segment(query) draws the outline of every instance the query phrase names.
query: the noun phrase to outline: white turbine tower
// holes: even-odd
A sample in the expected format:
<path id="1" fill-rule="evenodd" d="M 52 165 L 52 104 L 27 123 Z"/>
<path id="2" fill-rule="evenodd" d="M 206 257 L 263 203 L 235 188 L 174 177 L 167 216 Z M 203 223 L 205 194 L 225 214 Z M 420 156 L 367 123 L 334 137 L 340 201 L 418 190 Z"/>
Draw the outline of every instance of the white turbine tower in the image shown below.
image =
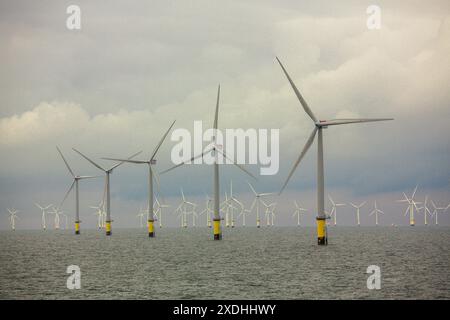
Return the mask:
<path id="1" fill-rule="evenodd" d="M 257 228 L 260 228 L 260 220 L 259 207 L 260 203 L 264 205 L 263 201 L 262 203 L 262 198 L 271 195 L 275 194 L 273 193 L 257 193 L 253 187 L 249 182 L 247 182 L 250 188 L 254 195 L 254 199 L 249 211 L 248 210 L 247 212 L 251 213 L 256 204 L 256 224 Z"/>
<path id="2" fill-rule="evenodd" d="M 69 188 L 60 204 L 59 203 L 58 209 L 61 208 L 64 202 L 69 194 L 75 185 L 75 207 L 76 205 L 75 214 L 75 234 L 79 234 L 80 232 L 80 222 L 81 224 L 79 213 L 79 181 L 84 179 L 97 178 L 97 176 L 85 176 L 75 175 L 62 153 L 60 149 L 56 146 L 56 148 L 58 152 L 63 160 L 69 172 L 72 176 L 73 177 L 73 181 Z"/>
<path id="3" fill-rule="evenodd" d="M 9 208 L 7 209 L 10 215 L 9 217 L 11 229 L 14 231 L 15 231 L 15 219 L 17 219 L 18 218 L 17 213 L 21 211 L 19 211 L 13 208 L 14 209 L 9 209 Z"/>
<path id="4" fill-rule="evenodd" d="M 37 203 L 34 204 L 42 211 L 41 221 L 41 225 L 44 231 L 45 229 L 46 231 L 46 216 L 47 210 L 53 206 L 52 204 L 48 205 L 49 206 L 44 207 Z"/>
<path id="5" fill-rule="evenodd" d="M 366 203 L 366 201 L 362 202 L 362 203 L 358 205 L 351 203 L 350 203 L 356 210 L 357 225 L 360 226 L 360 210 Z"/>
<path id="6" fill-rule="evenodd" d="M 246 170 L 227 155 L 222 145 L 217 144 L 218 116 L 219 109 L 220 91 L 220 84 L 218 88 L 216 105 L 214 121 L 213 128 L 214 133 L 212 138 L 212 142 L 208 148 L 200 154 L 196 155 L 187 161 L 183 162 L 164 171 L 161 173 L 165 173 L 171 170 L 179 167 L 187 163 L 191 163 L 195 160 L 209 154 L 213 157 L 213 182 L 214 204 L 213 219 L 214 229 L 213 227 L 214 240 L 222 240 L 222 233 L 220 223 L 221 219 L 220 214 L 220 192 L 219 185 L 220 187 L 219 174 L 219 153 L 222 159 L 226 159 L 243 171 L 247 174 L 256 179 L 253 175 Z"/>
<path id="7" fill-rule="evenodd" d="M 437 207 L 435 203 L 431 199 L 431 201 L 433 208 L 433 212 L 432 214 L 435 218 L 435 225 L 438 225 L 438 217 L 439 211 L 445 212 L 450 206 L 449 204 L 447 207 Z"/>
<path id="8" fill-rule="evenodd" d="M 302 207 L 295 201 L 294 200 L 295 210 L 292 216 L 293 217 L 297 216 L 297 226 L 300 226 L 300 216 L 302 215 L 302 211 L 303 212 L 309 211 L 308 210 Z"/>
<path id="9" fill-rule="evenodd" d="M 384 212 L 382 210 L 378 209 L 376 200 L 374 203 L 374 210 L 368 215 L 370 216 L 374 214 L 375 216 L 375 225 L 378 226 L 378 214 L 381 213 L 379 214 L 384 214 Z"/>
<path id="10" fill-rule="evenodd" d="M 110 176 L 115 168 L 116 168 L 124 163 L 123 161 L 118 163 L 114 165 L 108 169 L 106 169 L 99 165 L 95 162 L 74 148 L 71 148 L 80 155 L 97 168 L 104 172 L 105 173 L 106 195 L 106 202 L 105 200 L 106 207 L 106 211 L 105 209 L 106 215 L 106 219 L 105 223 L 106 235 L 109 236 L 111 235 L 111 225 L 112 221 L 111 218 L 110 195 Z M 138 155 L 143 151 L 139 151 L 128 158 L 126 159 L 129 160 Z"/>
<path id="11" fill-rule="evenodd" d="M 408 198 L 406 194 L 403 192 L 404 199 L 398 200 L 396 201 L 399 202 L 407 202 L 408 204 L 407 208 L 404 215 L 406 216 L 409 212 L 409 216 L 410 226 L 415 226 L 414 210 L 417 210 L 418 212 L 417 204 L 422 204 L 419 202 L 415 202 L 414 199 L 415 194 L 417 190 L 418 187 L 417 184 L 410 198 Z"/>
<path id="12" fill-rule="evenodd" d="M 148 223 L 148 233 L 149 237 L 155 237 L 154 222 L 154 215 L 153 200 L 154 196 L 153 191 L 153 175 L 155 175 L 158 189 L 159 187 L 159 183 L 158 178 L 155 174 L 152 169 L 152 165 L 156 164 L 156 160 L 155 158 L 157 153 L 165 139 L 168 134 L 175 123 L 175 121 L 173 121 L 156 146 L 148 160 L 137 160 L 110 158 L 102 158 L 104 159 L 124 162 L 134 164 L 146 164 L 148 167 L 148 207 L 150 213 Z"/>
<path id="13" fill-rule="evenodd" d="M 330 126 L 367 122 L 391 120 L 393 119 L 345 119 L 323 120 L 318 120 L 302 96 L 279 59 L 276 58 L 302 106 L 304 110 L 312 120 L 315 126 L 303 149 L 298 158 L 295 162 L 285 182 L 280 191 L 280 195 L 284 189 L 304 156 L 307 152 L 314 140 L 316 135 L 318 136 L 317 171 L 317 212 L 318 210 L 317 223 L 318 245 L 327 245 L 326 215 L 324 209 L 325 204 L 324 197 L 324 174 L 322 130 Z"/>
<path id="14" fill-rule="evenodd" d="M 334 226 L 338 225 L 337 224 L 337 207 L 345 206 L 345 204 L 339 203 L 335 203 L 329 194 L 328 197 L 332 205 L 331 215 L 334 215 Z"/>

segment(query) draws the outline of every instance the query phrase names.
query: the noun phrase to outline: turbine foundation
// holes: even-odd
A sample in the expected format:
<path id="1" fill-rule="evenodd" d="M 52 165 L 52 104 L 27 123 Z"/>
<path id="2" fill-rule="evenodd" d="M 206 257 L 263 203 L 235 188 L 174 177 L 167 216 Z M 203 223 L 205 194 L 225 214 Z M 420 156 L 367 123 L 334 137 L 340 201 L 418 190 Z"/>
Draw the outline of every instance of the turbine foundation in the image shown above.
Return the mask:
<path id="1" fill-rule="evenodd" d="M 222 236 L 220 222 L 221 221 L 220 218 L 218 219 L 213 219 L 213 223 L 214 227 L 213 230 L 214 236 L 214 240 L 221 240 L 222 238 Z"/>
<path id="2" fill-rule="evenodd" d="M 317 223 L 317 231 L 318 241 L 318 245 L 327 245 L 327 235 L 326 218 L 317 217 L 316 219 Z"/>

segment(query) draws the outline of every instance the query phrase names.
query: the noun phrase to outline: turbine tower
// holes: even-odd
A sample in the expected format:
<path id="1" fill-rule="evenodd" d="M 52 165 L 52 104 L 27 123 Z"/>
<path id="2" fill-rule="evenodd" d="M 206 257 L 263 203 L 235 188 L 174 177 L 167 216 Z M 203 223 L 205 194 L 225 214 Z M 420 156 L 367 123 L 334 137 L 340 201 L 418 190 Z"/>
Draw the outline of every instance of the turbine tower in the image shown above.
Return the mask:
<path id="1" fill-rule="evenodd" d="M 328 197 L 332 205 L 331 215 L 334 215 L 334 226 L 338 225 L 337 224 L 337 207 L 344 206 L 345 206 L 345 204 L 339 203 L 335 203 L 329 194 Z"/>
<path id="2" fill-rule="evenodd" d="M 375 225 L 378 226 L 378 214 L 381 213 L 379 214 L 384 214 L 384 212 L 379 209 L 378 209 L 376 200 L 374 203 L 374 210 L 368 215 L 370 216 L 374 214 L 375 214 Z"/>
<path id="3" fill-rule="evenodd" d="M 116 168 L 124 163 L 123 161 L 118 163 L 114 165 L 108 169 L 106 169 L 99 165 L 95 162 L 73 147 L 72 149 L 76 152 L 97 168 L 105 173 L 106 197 L 106 202 L 105 200 L 106 208 L 106 219 L 105 223 L 106 235 L 109 236 L 111 235 L 111 225 L 112 221 L 111 219 L 110 196 L 110 176 L 115 168 Z M 139 151 L 126 159 L 129 160 L 140 154 L 143 151 Z"/>
<path id="4" fill-rule="evenodd" d="M 418 187 L 417 184 L 410 198 L 408 198 L 406 194 L 403 192 L 404 199 L 398 200 L 396 201 L 399 202 L 407 202 L 408 204 L 407 208 L 404 215 L 406 216 L 409 212 L 409 216 L 410 226 L 415 226 L 414 210 L 418 210 L 417 204 L 422 204 L 419 202 L 415 202 L 414 199 L 415 194 L 417 190 Z"/>
<path id="5" fill-rule="evenodd" d="M 51 206 L 52 208 L 52 204 L 49 205 L 45 207 L 42 207 L 40 204 L 36 203 L 35 204 L 42 212 L 41 221 L 41 225 L 44 231 L 45 229 L 46 231 L 46 215 L 47 211 Z"/>
<path id="6" fill-rule="evenodd" d="M 232 180 L 230 180 L 230 201 L 235 203 L 238 207 L 234 207 L 233 205 L 232 214 L 232 226 L 233 228 L 235 223 L 234 218 L 234 210 L 240 210 L 238 213 L 238 217 L 242 215 L 244 210 L 244 204 L 236 198 L 234 197 L 233 193 Z"/>
<path id="7" fill-rule="evenodd" d="M 364 201 L 364 202 L 358 205 L 351 203 L 350 202 L 351 206 L 352 206 L 356 209 L 357 225 L 360 226 L 360 211 L 361 207 L 363 207 L 366 203 L 366 201 Z"/>
<path id="8" fill-rule="evenodd" d="M 61 208 L 64 202 L 69 194 L 75 185 L 75 199 L 76 205 L 75 203 L 76 208 L 75 213 L 75 234 L 80 234 L 80 223 L 81 223 L 79 215 L 79 180 L 94 178 L 96 178 L 99 176 L 83 176 L 75 175 L 73 171 L 66 160 L 58 146 L 55 147 L 62 158 L 69 172 L 72 176 L 73 177 L 73 181 L 69 188 L 60 204 L 59 203 L 58 209 Z"/>
<path id="9" fill-rule="evenodd" d="M 162 209 L 170 207 L 171 206 L 160 202 L 159 202 L 158 198 L 155 195 L 155 202 L 154 207 L 156 207 L 155 214 L 159 222 L 159 228 L 162 228 Z"/>
<path id="10" fill-rule="evenodd" d="M 250 188 L 254 195 L 254 200 L 251 206 L 249 211 L 247 211 L 247 212 L 251 213 L 256 204 L 256 224 L 257 228 L 260 228 L 260 220 L 259 207 L 260 203 L 264 205 L 263 201 L 262 203 L 262 198 L 266 196 L 272 195 L 275 193 L 257 193 L 251 184 L 247 181 L 248 184 Z"/>
<path id="11" fill-rule="evenodd" d="M 127 159 L 107 158 L 103 158 L 103 159 L 123 162 L 135 164 L 148 164 L 148 205 L 149 211 L 148 224 L 148 237 L 155 237 L 154 223 L 153 196 L 154 198 L 153 189 L 153 177 L 154 173 L 152 169 L 152 165 L 156 164 L 156 160 L 155 158 L 158 151 L 165 139 L 168 134 L 175 123 L 174 120 L 159 142 L 148 160 L 133 160 Z M 158 179 L 156 179 L 157 185 L 159 187 Z"/>
<path id="12" fill-rule="evenodd" d="M 300 217 L 302 213 L 308 211 L 308 210 L 302 207 L 294 200 L 295 210 L 292 216 L 293 217 L 297 216 L 297 226 L 300 226 Z"/>
<path id="13" fill-rule="evenodd" d="M 212 140 L 212 147 L 208 149 L 202 153 L 193 157 L 189 160 L 181 163 L 170 168 L 160 173 L 162 174 L 181 166 L 205 155 L 206 154 L 212 153 L 212 155 L 215 159 L 213 166 L 213 180 L 214 202 L 214 209 L 213 228 L 214 240 L 222 240 L 222 232 L 220 223 L 221 219 L 220 214 L 220 200 L 219 177 L 219 173 L 218 154 L 232 162 L 236 166 L 247 174 L 256 179 L 255 177 L 232 159 L 227 156 L 225 150 L 222 150 L 222 146 L 217 144 L 218 117 L 220 94 L 220 84 L 218 88 L 216 105 L 214 121 L 213 127 L 214 133 Z"/>
<path id="14" fill-rule="evenodd" d="M 322 130 L 330 126 L 357 123 L 378 121 L 393 120 L 384 118 L 372 119 L 345 119 L 323 120 L 318 120 L 302 96 L 279 59 L 276 58 L 296 95 L 304 110 L 312 120 L 315 126 L 303 149 L 290 172 L 285 182 L 280 191 L 280 195 L 285 188 L 294 172 L 313 142 L 317 133 L 318 139 L 317 168 L 317 205 L 318 215 L 316 219 L 317 221 L 317 225 L 318 245 L 327 245 L 327 240 L 326 215 L 324 209 L 324 174 L 323 151 L 323 145 Z"/>

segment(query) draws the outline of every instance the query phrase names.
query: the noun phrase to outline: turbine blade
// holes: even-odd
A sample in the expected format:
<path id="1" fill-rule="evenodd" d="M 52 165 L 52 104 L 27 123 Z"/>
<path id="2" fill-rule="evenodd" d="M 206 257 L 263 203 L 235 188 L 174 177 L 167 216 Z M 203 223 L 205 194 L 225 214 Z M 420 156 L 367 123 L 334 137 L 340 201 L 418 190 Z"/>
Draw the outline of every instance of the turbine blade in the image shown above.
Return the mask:
<path id="1" fill-rule="evenodd" d="M 220 92 L 220 83 L 218 86 L 217 98 L 215 114 L 214 120 L 213 129 L 217 129 L 218 127 L 218 114 L 219 108 Z"/>
<path id="2" fill-rule="evenodd" d="M 392 118 L 377 118 L 369 119 L 365 118 L 367 119 L 336 119 L 324 121 L 321 121 L 320 124 L 324 126 L 338 125 L 345 124 L 362 123 L 367 122 L 371 122 L 384 121 L 395 120 Z"/>
<path id="3" fill-rule="evenodd" d="M 76 149 L 74 148 L 72 148 L 73 150 L 79 154 L 93 165 L 99 169 L 105 172 L 107 171 L 107 170 L 103 168 L 92 160 Z"/>
<path id="4" fill-rule="evenodd" d="M 75 177 L 75 175 L 71 168 L 70 167 L 68 163 L 64 157 L 61 151 L 58 147 L 57 145 L 56 147 L 65 164 L 67 168 L 73 177 Z"/>
<path id="5" fill-rule="evenodd" d="M 152 154 L 150 161 L 153 160 L 156 155 L 156 154 L 164 141 L 169 132 L 173 126 L 175 124 L 176 120 L 174 120 L 159 142 Z"/>
<path id="6" fill-rule="evenodd" d="M 307 141 L 303 149 L 291 170 L 286 180 L 279 193 L 280 194 L 281 194 L 288 183 L 294 172 L 301 161 L 313 142 L 317 131 L 318 130 L 317 127 L 315 127 Z"/>
<path id="7" fill-rule="evenodd" d="M 296 95 L 303 107 L 305 111 L 310 117 L 314 122 L 317 122 L 317 119 L 311 110 L 299 91 L 292 80 L 284 67 L 278 57 L 276 57 L 276 58 L 282 69 L 287 78 L 291 85 Z"/>
<path id="8" fill-rule="evenodd" d="M 160 174 L 164 174 L 183 165 L 184 165 L 189 162 L 191 162 L 196 159 L 202 157 L 206 154 L 212 151 L 215 148 L 212 148 L 198 155 L 191 158 L 187 161 L 181 163 L 172 167 L 161 172 L 160 173 Z"/>
<path id="9" fill-rule="evenodd" d="M 121 159 L 117 158 L 102 157 L 101 159 L 116 161 L 128 163 L 140 164 L 144 164 L 148 163 L 148 161 L 138 160 Z"/>
<path id="10" fill-rule="evenodd" d="M 73 188 L 75 183 L 75 180 L 74 180 L 71 185 L 67 192 L 66 193 L 63 199 L 57 208 L 57 209 L 61 208 L 62 205 L 66 199 L 70 192 Z"/>
<path id="11" fill-rule="evenodd" d="M 124 163 L 124 161 L 121 162 L 116 164 L 106 171 L 110 171 L 111 173 L 111 171 Z M 127 160 L 131 160 L 134 157 L 142 153 L 142 151 L 140 151 L 136 153 L 127 158 Z"/>
<path id="12" fill-rule="evenodd" d="M 217 149 L 215 150 L 217 151 L 223 155 L 224 157 L 233 162 L 233 164 L 244 172 L 248 175 L 256 180 L 257 180 L 257 178 L 243 167 L 235 162 L 234 161 L 234 160 L 229 157 L 228 156 L 224 151 Z"/>

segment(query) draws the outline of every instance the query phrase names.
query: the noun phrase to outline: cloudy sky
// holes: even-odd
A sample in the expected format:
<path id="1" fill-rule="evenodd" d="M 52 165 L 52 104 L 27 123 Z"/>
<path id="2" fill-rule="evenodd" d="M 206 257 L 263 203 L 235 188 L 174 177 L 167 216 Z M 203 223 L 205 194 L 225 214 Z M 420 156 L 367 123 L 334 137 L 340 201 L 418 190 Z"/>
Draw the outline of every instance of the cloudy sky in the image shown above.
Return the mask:
<path id="1" fill-rule="evenodd" d="M 372 1 L 231 1 L 56 1 L 1 1 L 0 6 L 0 165 L 0 229 L 9 228 L 6 208 L 14 207 L 21 211 L 17 228 L 38 228 L 40 213 L 32 203 L 59 203 L 72 181 L 55 148 L 58 144 L 77 174 L 97 174 L 101 173 L 70 149 L 74 146 L 105 165 L 110 163 L 100 157 L 123 157 L 140 150 L 148 157 L 162 134 L 174 119 L 176 128 L 193 129 L 193 120 L 204 120 L 206 126 L 212 124 L 217 84 L 222 84 L 219 128 L 263 128 L 280 130 L 280 172 L 275 176 L 260 176 L 253 185 L 262 192 L 278 192 L 313 127 L 312 123 L 301 107 L 275 59 L 281 59 L 315 114 L 322 119 L 358 117 L 394 117 L 395 121 L 328 128 L 324 133 L 326 181 L 326 191 L 338 202 L 369 201 L 362 214 L 364 224 L 374 223 L 367 216 L 376 199 L 386 214 L 381 224 L 405 224 L 404 205 L 395 202 L 404 192 L 411 193 L 417 183 L 419 202 L 428 194 L 439 205 L 446 206 L 450 200 L 450 5 L 448 1 L 376 1 L 381 10 L 381 29 L 368 30 L 366 9 Z M 112 214 L 116 226 L 138 226 L 137 211 L 146 201 L 146 173 L 144 167 L 124 165 L 114 172 L 112 179 Z M 314 144 L 281 197 L 270 199 L 278 203 L 278 224 L 291 225 L 294 198 L 310 210 L 304 222 L 313 225 L 315 213 L 316 144 Z M 180 186 L 190 198 L 203 206 L 205 193 L 211 190 L 211 167 L 202 165 L 185 167 L 161 176 L 162 192 L 167 203 L 176 204 Z M 88 206 L 100 202 L 103 180 L 81 182 L 81 213 L 85 228 L 95 226 L 95 218 Z M 248 206 L 252 199 L 244 176 L 232 166 L 222 166 L 222 188 L 227 188 L 231 178 L 236 195 Z M 81 30 L 68 30 L 66 9 L 72 3 L 81 7 Z M 159 153 L 157 171 L 170 167 L 170 150 L 176 144 L 168 139 Z M 348 206 L 339 211 L 339 223 L 354 225 L 354 211 Z M 74 203 L 72 195 L 64 205 L 64 210 L 73 217 Z M 166 223 L 177 225 L 171 208 Z M 450 224 L 450 214 L 442 215 L 442 224 Z M 259 174 L 258 165 L 247 166 L 252 173 Z"/>

